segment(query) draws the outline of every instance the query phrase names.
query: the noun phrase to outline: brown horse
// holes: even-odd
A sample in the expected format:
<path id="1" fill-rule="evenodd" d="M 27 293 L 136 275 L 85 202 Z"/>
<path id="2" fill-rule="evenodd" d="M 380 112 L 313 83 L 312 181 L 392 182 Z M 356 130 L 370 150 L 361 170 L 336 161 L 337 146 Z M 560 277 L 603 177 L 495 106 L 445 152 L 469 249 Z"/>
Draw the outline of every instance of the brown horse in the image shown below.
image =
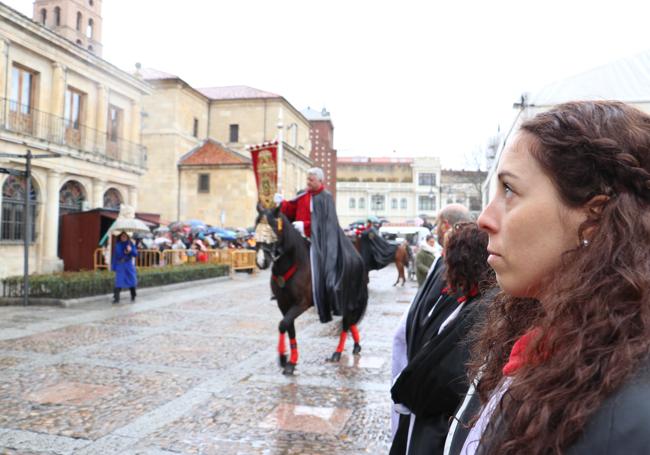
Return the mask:
<path id="1" fill-rule="evenodd" d="M 260 269 L 266 269 L 271 266 L 271 289 L 283 317 L 279 324 L 279 339 L 278 346 L 279 362 L 285 375 L 293 375 L 298 359 L 298 353 L 294 320 L 313 305 L 312 285 L 309 244 L 292 225 L 286 217 L 280 212 L 279 208 L 268 210 L 258 207 L 258 216 L 256 221 L 257 253 L 257 264 Z M 358 355 L 361 350 L 357 325 L 363 316 L 367 305 L 367 291 L 364 299 L 352 305 L 341 304 L 342 326 L 338 347 L 328 360 L 339 361 L 344 348 L 348 330 L 353 334 L 354 342 L 353 354 Z M 290 342 L 290 358 L 287 362 L 285 337 L 288 331 Z M 359 279 L 367 278 L 362 262 L 359 260 Z"/>
<path id="2" fill-rule="evenodd" d="M 392 286 L 396 286 L 402 280 L 402 286 L 404 286 L 406 281 L 405 270 L 405 266 L 408 270 L 409 264 L 413 259 L 413 253 L 406 239 L 402 244 L 398 245 L 393 256 L 392 255 L 389 262 L 394 262 L 398 273 L 396 281 Z M 366 253 L 362 252 L 362 246 L 361 235 L 356 235 L 354 242 L 355 247 L 366 263 L 366 268 L 369 270 L 375 270 L 381 268 L 377 265 L 373 266 L 370 252 Z"/>

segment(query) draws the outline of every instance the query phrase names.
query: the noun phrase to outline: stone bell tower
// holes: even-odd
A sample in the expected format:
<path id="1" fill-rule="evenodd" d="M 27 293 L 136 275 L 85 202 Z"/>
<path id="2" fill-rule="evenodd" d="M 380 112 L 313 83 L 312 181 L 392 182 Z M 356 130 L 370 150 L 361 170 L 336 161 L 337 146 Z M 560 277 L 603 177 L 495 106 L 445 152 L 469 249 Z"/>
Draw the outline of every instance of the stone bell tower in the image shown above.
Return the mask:
<path id="1" fill-rule="evenodd" d="M 102 0 L 34 0 L 33 20 L 51 29 L 80 46 L 101 57 L 102 53 L 102 27 L 101 6 Z"/>

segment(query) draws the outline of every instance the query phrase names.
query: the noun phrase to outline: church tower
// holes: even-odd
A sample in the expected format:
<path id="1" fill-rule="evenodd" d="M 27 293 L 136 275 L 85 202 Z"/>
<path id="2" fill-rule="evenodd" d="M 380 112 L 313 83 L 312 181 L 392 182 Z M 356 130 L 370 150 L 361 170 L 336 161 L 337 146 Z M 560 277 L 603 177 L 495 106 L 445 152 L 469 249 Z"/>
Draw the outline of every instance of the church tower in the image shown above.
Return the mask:
<path id="1" fill-rule="evenodd" d="M 101 32 L 102 34 L 101 0 L 34 0 L 33 20 L 51 29 L 80 46 L 101 57 L 102 51 Z"/>

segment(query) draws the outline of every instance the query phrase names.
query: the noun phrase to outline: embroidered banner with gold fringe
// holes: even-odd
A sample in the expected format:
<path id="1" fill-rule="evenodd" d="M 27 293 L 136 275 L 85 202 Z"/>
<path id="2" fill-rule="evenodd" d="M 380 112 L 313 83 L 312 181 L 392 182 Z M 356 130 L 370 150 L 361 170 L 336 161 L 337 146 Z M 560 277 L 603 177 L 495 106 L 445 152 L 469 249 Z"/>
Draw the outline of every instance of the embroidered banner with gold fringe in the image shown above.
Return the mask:
<path id="1" fill-rule="evenodd" d="M 249 147 L 249 150 L 251 154 L 258 192 L 258 199 L 263 208 L 269 209 L 275 207 L 274 196 L 277 191 L 277 141 Z"/>

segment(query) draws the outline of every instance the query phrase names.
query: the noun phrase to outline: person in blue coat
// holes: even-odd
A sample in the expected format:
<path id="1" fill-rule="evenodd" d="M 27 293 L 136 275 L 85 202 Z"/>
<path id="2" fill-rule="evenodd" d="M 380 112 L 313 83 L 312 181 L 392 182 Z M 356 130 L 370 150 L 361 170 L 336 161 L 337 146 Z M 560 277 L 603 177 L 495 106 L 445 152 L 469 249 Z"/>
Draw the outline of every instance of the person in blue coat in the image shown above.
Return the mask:
<path id="1" fill-rule="evenodd" d="M 137 249 L 135 245 L 130 239 L 126 232 L 122 232 L 119 236 L 119 240 L 115 245 L 111 268 L 115 273 L 115 283 L 113 304 L 119 303 L 120 299 L 120 290 L 129 287 L 131 295 L 131 302 L 134 302 L 136 297 L 137 275 L 133 258 L 137 257 Z"/>

